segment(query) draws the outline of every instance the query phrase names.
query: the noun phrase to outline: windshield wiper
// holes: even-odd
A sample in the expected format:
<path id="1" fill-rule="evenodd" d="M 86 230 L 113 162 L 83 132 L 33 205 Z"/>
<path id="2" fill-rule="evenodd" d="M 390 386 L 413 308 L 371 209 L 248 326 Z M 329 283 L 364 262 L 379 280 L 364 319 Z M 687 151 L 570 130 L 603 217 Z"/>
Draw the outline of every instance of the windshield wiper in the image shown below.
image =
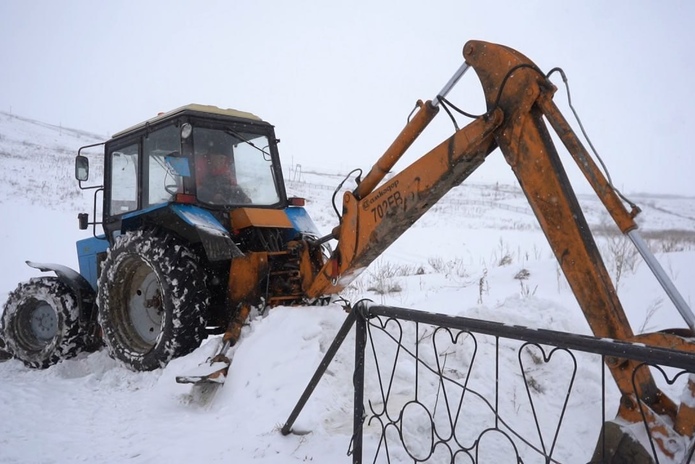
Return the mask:
<path id="1" fill-rule="evenodd" d="M 244 142 L 265 155 L 269 161 L 270 155 L 265 149 L 257 147 L 254 143 L 244 137 L 240 134 L 230 129 L 225 129 L 225 132 Z"/>

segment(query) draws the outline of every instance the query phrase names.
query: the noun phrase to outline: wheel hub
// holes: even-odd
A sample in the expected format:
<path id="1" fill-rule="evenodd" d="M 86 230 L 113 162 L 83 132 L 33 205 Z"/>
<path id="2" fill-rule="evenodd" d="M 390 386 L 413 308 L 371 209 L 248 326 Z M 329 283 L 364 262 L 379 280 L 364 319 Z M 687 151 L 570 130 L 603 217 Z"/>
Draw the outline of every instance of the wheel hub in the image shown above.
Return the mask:
<path id="1" fill-rule="evenodd" d="M 33 334 L 40 344 L 45 344 L 54 338 L 58 330 L 58 318 L 56 312 L 50 305 L 45 302 L 40 302 L 31 312 L 30 317 L 30 326 Z"/>
<path id="2" fill-rule="evenodd" d="M 128 305 L 129 316 L 135 331 L 142 339 L 146 343 L 150 345 L 154 345 L 161 331 L 162 315 L 162 309 L 160 285 L 156 276 L 153 272 L 149 272 L 136 287 L 133 292 Z"/>

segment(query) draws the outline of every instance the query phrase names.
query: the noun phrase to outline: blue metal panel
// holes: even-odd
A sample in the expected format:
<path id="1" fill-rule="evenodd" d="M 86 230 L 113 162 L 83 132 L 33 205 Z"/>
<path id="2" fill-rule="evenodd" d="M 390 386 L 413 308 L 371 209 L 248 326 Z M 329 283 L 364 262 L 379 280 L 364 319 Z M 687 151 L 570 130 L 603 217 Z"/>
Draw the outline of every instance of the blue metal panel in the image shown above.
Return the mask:
<path id="1" fill-rule="evenodd" d="M 122 220 L 125 222 L 131 219 L 137 218 L 152 212 L 159 209 L 165 208 L 169 204 L 165 202 L 166 203 L 161 203 L 154 205 L 152 205 L 146 208 L 139 210 L 127 213 L 122 215 Z"/>
<path id="2" fill-rule="evenodd" d="M 166 210 L 173 212 L 185 222 L 190 225 L 197 228 L 220 235 L 228 235 L 228 232 L 211 212 L 195 205 L 167 203 L 160 203 L 143 209 L 122 215 L 122 226 L 123 230 L 131 230 L 140 227 L 144 218 Z"/>
<path id="3" fill-rule="evenodd" d="M 315 224 L 303 207 L 289 207 L 285 210 L 288 217 L 292 223 L 295 230 L 304 234 L 309 234 L 319 236 L 320 234 Z"/>
<path id="4" fill-rule="evenodd" d="M 211 229 L 226 236 L 229 233 L 211 212 L 194 205 L 180 204 L 173 204 L 169 207 L 174 212 L 189 225 L 207 230 L 209 232 Z"/>
<path id="5" fill-rule="evenodd" d="M 77 251 L 80 273 L 89 283 L 96 292 L 97 287 L 97 254 L 106 251 L 109 245 L 107 240 L 103 238 L 90 237 L 90 238 L 80 240 L 76 242 Z"/>

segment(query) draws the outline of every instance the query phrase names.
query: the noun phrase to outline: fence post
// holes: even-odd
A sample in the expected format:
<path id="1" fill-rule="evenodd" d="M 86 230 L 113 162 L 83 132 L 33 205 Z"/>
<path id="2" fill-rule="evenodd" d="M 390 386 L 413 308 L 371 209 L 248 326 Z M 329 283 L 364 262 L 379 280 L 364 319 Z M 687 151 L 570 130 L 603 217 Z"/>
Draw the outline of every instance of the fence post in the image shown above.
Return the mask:
<path id="1" fill-rule="evenodd" d="M 353 378 L 354 394 L 352 452 L 353 460 L 353 464 L 362 464 L 364 406 L 364 368 L 365 352 L 367 341 L 366 305 L 360 301 L 353 310 L 356 314 L 355 345 L 355 362 Z"/>

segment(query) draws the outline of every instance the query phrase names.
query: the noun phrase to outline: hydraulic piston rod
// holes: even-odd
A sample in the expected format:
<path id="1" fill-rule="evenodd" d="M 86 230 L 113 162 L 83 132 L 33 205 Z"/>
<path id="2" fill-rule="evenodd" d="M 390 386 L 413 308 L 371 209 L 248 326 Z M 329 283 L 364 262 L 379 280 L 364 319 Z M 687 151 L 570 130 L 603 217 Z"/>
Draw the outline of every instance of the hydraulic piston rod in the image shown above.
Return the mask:
<path id="1" fill-rule="evenodd" d="M 444 97 L 448 94 L 469 68 L 468 64 L 464 62 L 444 86 L 433 100 L 425 103 L 418 102 L 419 109 L 415 116 L 408 123 L 392 144 L 372 168 L 353 193 L 356 198 L 360 199 L 371 193 L 420 134 L 434 118 L 438 112 L 439 98 Z"/>
<path id="2" fill-rule="evenodd" d="M 661 265 L 652 253 L 636 229 L 628 231 L 627 235 L 633 243 L 679 312 L 691 330 L 695 333 L 695 316 L 682 296 L 671 280 L 669 279 Z"/>
<path id="3" fill-rule="evenodd" d="M 471 66 L 468 63 L 464 62 L 436 96 L 432 101 L 432 105 L 436 107 L 440 102 L 440 97 L 444 99 Z"/>

